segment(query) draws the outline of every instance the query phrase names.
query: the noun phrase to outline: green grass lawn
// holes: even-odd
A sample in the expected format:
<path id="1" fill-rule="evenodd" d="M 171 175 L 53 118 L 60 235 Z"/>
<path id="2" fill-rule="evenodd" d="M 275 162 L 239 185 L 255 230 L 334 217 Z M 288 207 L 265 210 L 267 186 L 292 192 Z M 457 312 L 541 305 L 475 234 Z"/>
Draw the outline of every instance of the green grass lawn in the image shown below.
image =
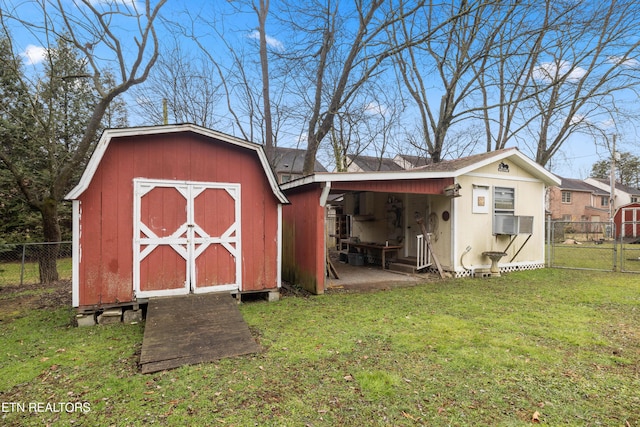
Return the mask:
<path id="1" fill-rule="evenodd" d="M 0 288 L 4 286 L 14 286 L 20 284 L 21 278 L 24 284 L 34 284 L 39 283 L 40 280 L 38 262 L 26 262 L 23 269 L 21 262 L 13 262 L 11 263 L 0 263 Z M 71 279 L 72 271 L 72 258 L 64 258 L 58 260 L 57 263 L 58 273 L 61 280 L 66 280 Z"/>
<path id="2" fill-rule="evenodd" d="M 634 244 L 615 245 L 615 253 L 613 243 L 596 244 L 592 242 L 586 242 L 579 245 L 554 244 L 551 250 L 550 258 L 552 267 L 612 271 L 619 271 L 640 273 L 640 245 Z"/>
<path id="3" fill-rule="evenodd" d="M 374 293 L 339 293 L 307 298 L 287 297 L 275 303 L 255 302 L 242 304 L 241 311 L 263 349 L 262 353 L 147 375 L 138 374 L 137 366 L 144 325 L 100 326 L 82 329 L 69 326 L 73 312 L 68 308 L 34 310 L 20 318 L 0 322 L 0 399 L 6 410 L 11 402 L 71 403 L 90 407 L 90 412 L 4 411 L 2 425 L 76 425 L 329 426 L 524 426 L 536 421 L 547 425 L 604 426 L 640 426 L 640 277 L 636 275 L 549 269 L 508 274 L 499 278 L 450 280 Z"/>

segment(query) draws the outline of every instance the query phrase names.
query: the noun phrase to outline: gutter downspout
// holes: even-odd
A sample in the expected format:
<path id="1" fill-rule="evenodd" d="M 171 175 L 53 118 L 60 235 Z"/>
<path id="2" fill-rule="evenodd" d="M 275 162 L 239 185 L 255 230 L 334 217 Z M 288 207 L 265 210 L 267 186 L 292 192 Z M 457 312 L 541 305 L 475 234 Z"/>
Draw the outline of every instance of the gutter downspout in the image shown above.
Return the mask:
<path id="1" fill-rule="evenodd" d="M 327 212 L 326 208 L 327 202 L 331 187 L 331 181 L 326 181 L 323 186 L 319 201 L 320 205 L 323 209 L 323 231 L 322 235 L 324 255 L 325 265 L 329 255 L 327 245 Z M 325 273 L 324 278 L 322 285 L 324 293 L 327 283 L 327 276 Z M 326 264 L 325 267 L 326 270 Z"/>

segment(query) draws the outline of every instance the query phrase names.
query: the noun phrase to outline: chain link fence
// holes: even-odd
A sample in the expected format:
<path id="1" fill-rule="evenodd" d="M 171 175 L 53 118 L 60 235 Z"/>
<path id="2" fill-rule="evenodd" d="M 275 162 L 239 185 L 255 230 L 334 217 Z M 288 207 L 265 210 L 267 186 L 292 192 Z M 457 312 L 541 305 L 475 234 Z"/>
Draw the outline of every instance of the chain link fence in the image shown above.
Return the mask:
<path id="1" fill-rule="evenodd" d="M 640 273 L 640 221 L 628 221 L 621 223 L 619 235 L 620 247 L 620 271 L 629 272 Z"/>
<path id="2" fill-rule="evenodd" d="M 634 273 L 640 273 L 640 222 L 623 222 L 619 228 L 610 222 L 589 222 L 547 221 L 547 262 L 550 267 L 604 271 L 616 271 Z"/>
<path id="3" fill-rule="evenodd" d="M 606 271 L 615 271 L 617 267 L 617 243 L 614 225 L 609 222 L 592 222 L 548 221 L 548 263 L 550 267 Z"/>
<path id="4" fill-rule="evenodd" d="M 70 280 L 72 273 L 72 262 L 71 258 L 72 250 L 71 241 L 63 242 L 29 243 L 10 244 L 6 243 L 0 244 L 0 287 L 51 282 L 58 280 Z"/>

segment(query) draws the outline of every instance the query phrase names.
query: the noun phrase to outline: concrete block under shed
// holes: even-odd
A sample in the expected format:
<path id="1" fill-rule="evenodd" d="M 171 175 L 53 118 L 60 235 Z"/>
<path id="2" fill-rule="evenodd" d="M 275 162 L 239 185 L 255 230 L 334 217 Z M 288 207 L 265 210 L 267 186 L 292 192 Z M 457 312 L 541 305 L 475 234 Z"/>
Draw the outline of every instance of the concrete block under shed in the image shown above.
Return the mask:
<path id="1" fill-rule="evenodd" d="M 123 314 L 123 323 L 128 324 L 136 324 L 141 322 L 142 320 L 142 310 L 138 309 L 137 310 L 133 309 L 135 310 L 125 310 Z"/>
<path id="2" fill-rule="evenodd" d="M 87 314 L 77 314 L 76 319 L 78 327 L 80 327 L 95 326 L 96 324 L 95 314 L 94 313 L 91 313 Z"/>
<path id="3" fill-rule="evenodd" d="M 272 291 L 268 292 L 268 301 L 271 302 L 279 301 L 280 297 L 280 292 L 278 291 Z"/>
<path id="4" fill-rule="evenodd" d="M 97 316 L 98 325 L 99 324 L 103 325 L 108 324 L 120 323 L 122 318 L 122 310 L 123 309 L 119 308 L 112 309 L 106 310 L 101 314 Z"/>

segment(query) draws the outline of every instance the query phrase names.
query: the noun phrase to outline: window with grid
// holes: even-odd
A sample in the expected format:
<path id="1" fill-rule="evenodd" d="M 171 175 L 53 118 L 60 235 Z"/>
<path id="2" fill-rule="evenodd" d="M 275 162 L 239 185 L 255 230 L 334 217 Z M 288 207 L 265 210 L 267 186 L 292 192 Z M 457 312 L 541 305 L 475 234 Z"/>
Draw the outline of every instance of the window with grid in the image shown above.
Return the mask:
<path id="1" fill-rule="evenodd" d="M 515 215 L 515 193 L 514 188 L 502 187 L 494 187 L 493 194 L 493 206 L 494 210 L 493 225 L 493 235 L 512 235 L 517 234 L 518 219 Z"/>
<path id="2" fill-rule="evenodd" d="M 561 196 L 562 194 L 562 203 L 571 203 L 571 197 L 572 195 L 570 191 L 562 191 Z"/>
<path id="3" fill-rule="evenodd" d="M 494 214 L 508 214 L 513 215 L 515 208 L 515 193 L 514 188 L 500 187 L 494 187 Z"/>

